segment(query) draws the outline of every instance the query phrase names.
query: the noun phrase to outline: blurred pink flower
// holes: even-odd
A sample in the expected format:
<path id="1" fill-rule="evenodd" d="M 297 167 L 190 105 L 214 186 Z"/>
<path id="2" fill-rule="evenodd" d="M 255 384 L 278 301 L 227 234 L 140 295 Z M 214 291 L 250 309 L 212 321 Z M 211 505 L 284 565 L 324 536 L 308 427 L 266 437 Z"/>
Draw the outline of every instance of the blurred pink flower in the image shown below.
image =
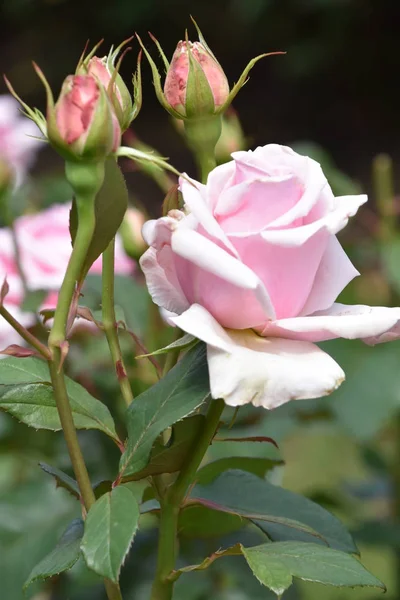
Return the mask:
<path id="1" fill-rule="evenodd" d="M 20 111 L 18 102 L 10 95 L 0 95 L 0 159 L 10 166 L 15 173 L 17 186 L 22 182 L 29 168 L 33 163 L 37 152 L 43 144 L 37 137 L 41 137 L 40 131 L 32 121 L 22 116 Z"/>
<path id="2" fill-rule="evenodd" d="M 71 252 L 71 243 L 69 229 L 69 218 L 70 204 L 56 204 L 45 210 L 35 214 L 24 215 L 16 220 L 15 226 L 22 265 L 27 281 L 28 288 L 33 290 L 37 289 L 56 290 L 60 287 Z M 116 258 L 115 269 L 118 274 L 131 274 L 134 264 L 125 254 L 120 237 L 116 238 Z M 101 257 L 99 257 L 91 268 L 91 273 L 101 273 Z"/>
<path id="3" fill-rule="evenodd" d="M 44 302 L 43 307 L 52 308 L 56 306 L 58 291 L 62 282 L 71 252 L 71 243 L 68 225 L 70 205 L 66 204 L 60 204 L 38 213 L 20 217 L 14 222 L 20 255 L 21 264 L 29 290 L 48 290 L 49 293 Z M 9 229 L 0 229 L 0 285 L 6 276 L 10 290 L 5 299 L 4 305 L 23 325 L 28 327 L 33 325 L 35 321 L 35 315 L 31 313 L 22 313 L 20 308 L 23 298 L 23 288 L 16 264 L 11 234 Z M 134 262 L 126 256 L 119 235 L 116 239 L 116 256 L 115 269 L 117 274 L 130 275 L 134 269 Z M 12 343 L 21 343 L 19 337 L 5 320 L 0 317 L 0 349 L 4 349 L 8 345 Z M 90 273 L 100 274 L 102 261 L 100 256 L 92 266 Z"/>
<path id="4" fill-rule="evenodd" d="M 335 237 L 367 199 L 366 195 L 335 197 L 318 163 L 285 147 L 271 144 L 253 151 L 233 153 L 233 161 L 212 170 L 206 185 L 181 179 L 180 184 L 186 211 L 171 211 L 167 217 L 148 222 L 144 227 L 144 236 L 150 247 L 140 260 L 154 302 L 179 316 L 169 317 L 177 326 L 207 343 L 211 390 L 213 398 L 224 398 L 227 404 L 234 406 L 251 402 L 271 409 L 293 399 L 315 398 L 331 393 L 344 380 L 344 373 L 336 362 L 313 343 L 338 337 L 365 339 L 369 344 L 400 338 L 400 308 L 350 306 L 334 303 L 337 296 L 358 273 Z"/>

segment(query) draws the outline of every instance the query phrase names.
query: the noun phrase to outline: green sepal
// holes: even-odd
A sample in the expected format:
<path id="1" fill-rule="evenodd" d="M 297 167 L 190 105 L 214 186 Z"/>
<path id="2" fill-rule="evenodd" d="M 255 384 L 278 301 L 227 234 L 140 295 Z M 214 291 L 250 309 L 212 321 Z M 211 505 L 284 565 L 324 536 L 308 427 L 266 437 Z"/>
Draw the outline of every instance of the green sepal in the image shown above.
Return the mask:
<path id="1" fill-rule="evenodd" d="M 169 105 L 166 99 L 161 86 L 161 77 L 159 73 L 156 65 L 151 56 L 145 47 L 139 35 L 136 32 L 136 36 L 141 46 L 150 65 L 152 72 L 153 78 L 153 82 L 155 89 L 156 95 L 158 100 L 165 110 L 172 116 L 178 119 L 183 119 L 184 117 L 178 112 Z"/>
<path id="2" fill-rule="evenodd" d="M 225 112 L 232 102 L 242 87 L 246 84 L 248 79 L 248 75 L 251 70 L 259 60 L 266 57 L 276 55 L 283 55 L 287 53 L 279 51 L 277 52 L 265 53 L 258 56 L 252 59 L 245 68 L 240 77 L 238 81 L 234 85 L 230 92 L 228 97 L 224 104 L 219 107 L 216 112 L 219 114 Z"/>
<path id="3" fill-rule="evenodd" d="M 185 109 L 187 119 L 211 116 L 215 113 L 215 106 L 214 97 L 208 80 L 200 64 L 194 58 L 191 50 L 189 41 L 186 40 L 189 62 L 189 68 L 186 88 Z"/>

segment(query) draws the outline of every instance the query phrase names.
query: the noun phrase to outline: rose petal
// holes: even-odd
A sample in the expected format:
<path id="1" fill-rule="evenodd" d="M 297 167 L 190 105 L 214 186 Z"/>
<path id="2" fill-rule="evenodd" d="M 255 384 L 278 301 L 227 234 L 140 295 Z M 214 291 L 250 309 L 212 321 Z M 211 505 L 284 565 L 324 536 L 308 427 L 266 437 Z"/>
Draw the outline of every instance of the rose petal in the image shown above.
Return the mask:
<path id="1" fill-rule="evenodd" d="M 242 260 L 263 282 L 268 292 L 278 318 L 297 316 L 302 311 L 303 307 L 313 288 L 314 280 L 329 239 L 328 235 L 325 231 L 321 230 L 308 239 L 304 244 L 297 248 L 276 245 L 267 243 L 260 234 L 242 238 L 232 238 Z"/>
<path id="2" fill-rule="evenodd" d="M 190 182 L 182 177 L 180 179 L 180 188 L 184 198 L 185 204 L 200 224 L 209 235 L 220 241 L 232 254 L 238 258 L 236 250 L 214 217 L 210 209 L 205 200 L 206 192 L 207 187 L 193 180 Z"/>
<path id="3" fill-rule="evenodd" d="M 359 207 L 367 201 L 367 195 L 358 195 L 354 196 L 339 197 L 335 199 L 337 202 L 335 210 L 324 217 L 312 223 L 295 228 L 278 230 L 272 229 L 266 229 L 261 234 L 264 239 L 270 243 L 283 246 L 300 246 L 303 244 L 320 230 L 324 230 L 331 234 L 336 234 L 347 225 L 349 218 L 355 215 Z"/>
<path id="4" fill-rule="evenodd" d="M 174 324 L 184 331 L 221 350 L 229 352 L 232 347 L 232 342 L 226 331 L 210 313 L 203 307 L 197 304 L 193 304 L 190 308 L 178 316 L 169 317 Z"/>
<path id="5" fill-rule="evenodd" d="M 212 212 L 213 212 L 217 203 L 221 193 L 231 182 L 235 174 L 235 165 L 234 161 L 230 161 L 213 169 L 208 176 L 206 185 L 207 191 L 207 201 Z"/>
<path id="6" fill-rule="evenodd" d="M 335 303 L 329 309 L 317 312 L 310 316 L 278 320 L 266 326 L 261 333 L 265 336 L 282 337 L 295 340 L 303 340 L 318 342 L 338 338 L 356 339 L 360 338 L 371 344 L 392 340 L 400 337 L 400 308 L 372 307 L 361 305 L 352 306 Z"/>
<path id="7" fill-rule="evenodd" d="M 252 290 L 257 298 L 265 314 L 265 318 L 274 318 L 275 312 L 267 292 L 264 286 L 255 273 L 244 264 L 229 254 L 210 240 L 195 231 L 189 230 L 185 228 L 178 228 L 173 233 L 171 237 L 171 245 L 173 250 L 176 254 L 209 273 L 215 275 L 225 281 L 243 289 Z M 211 290 L 207 290 L 209 295 Z"/>
<path id="8" fill-rule="evenodd" d="M 190 306 L 181 288 L 175 272 L 171 247 L 166 245 L 162 250 L 158 251 L 154 248 L 149 248 L 142 256 L 139 261 L 144 273 L 149 292 L 155 304 L 174 313 L 180 313 L 186 310 Z"/>
<path id="9" fill-rule="evenodd" d="M 344 251 L 336 237 L 331 236 L 328 241 L 328 245 L 320 263 L 312 286 L 311 292 L 300 314 L 305 316 L 317 311 L 326 309 L 330 307 L 343 289 L 359 274 Z"/>
<path id="10" fill-rule="evenodd" d="M 239 235 L 256 233 L 264 229 L 281 215 L 285 214 L 298 203 L 303 194 L 303 186 L 300 180 L 292 175 L 287 175 L 283 177 L 259 177 L 245 181 L 233 186 L 222 192 L 215 209 L 215 213 L 225 232 L 229 235 Z"/>
<path id="11" fill-rule="evenodd" d="M 294 399 L 304 399 L 317 398 L 328 394 L 335 390 L 344 379 L 343 371 L 332 358 L 313 344 L 281 339 L 264 339 L 249 331 L 224 330 L 206 310 L 194 304 L 189 310 L 173 320 L 180 328 L 206 342 L 210 381 L 211 394 L 214 399 L 223 398 L 228 405 L 237 406 L 249 403 L 271 409 Z"/>

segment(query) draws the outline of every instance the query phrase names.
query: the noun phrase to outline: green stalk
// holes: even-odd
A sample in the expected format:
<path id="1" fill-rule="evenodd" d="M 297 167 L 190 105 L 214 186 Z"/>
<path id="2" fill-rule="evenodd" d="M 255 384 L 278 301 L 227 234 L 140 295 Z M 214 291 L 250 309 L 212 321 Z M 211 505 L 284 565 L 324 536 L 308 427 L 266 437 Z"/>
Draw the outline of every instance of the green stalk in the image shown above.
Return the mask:
<path id="1" fill-rule="evenodd" d="M 169 577 L 175 566 L 178 548 L 177 536 L 179 513 L 189 489 L 195 479 L 196 473 L 218 428 L 221 416 L 225 405 L 223 400 L 212 400 L 202 429 L 194 443 L 183 467 L 174 483 L 163 490 L 164 496 L 160 498 L 161 511 L 160 515 L 159 540 L 156 572 L 151 594 L 151 600 L 172 600 L 174 582 Z M 216 166 L 215 147 L 220 136 L 222 123 L 221 115 L 201 119 L 185 121 L 185 132 L 188 143 L 194 153 L 199 168 L 201 172 L 202 181 L 206 182 L 209 172 Z M 163 370 L 164 375 L 177 361 L 179 354 L 171 353 L 171 358 L 167 360 Z"/>
<path id="2" fill-rule="evenodd" d="M 192 450 L 187 461 L 174 484 L 169 489 L 164 499 L 161 500 L 161 509 L 159 533 L 158 560 L 155 579 L 152 587 L 151 600 L 171 600 L 174 582 L 170 580 L 169 576 L 174 569 L 177 555 L 177 532 L 179 512 L 188 490 L 194 479 L 199 466 L 216 432 L 225 405 L 223 400 L 212 400 L 203 428 L 193 445 Z"/>
<path id="3" fill-rule="evenodd" d="M 104 163 L 92 164 L 66 163 L 66 175 L 76 194 L 76 203 L 78 214 L 78 226 L 71 255 L 60 291 L 54 318 L 53 326 L 49 336 L 49 349 L 52 357 L 48 362 L 58 412 L 74 473 L 86 511 L 93 505 L 96 500 L 79 442 L 66 387 L 63 365 L 64 357 L 63 353 L 67 339 L 67 326 L 72 303 L 78 291 L 78 286 L 81 282 L 83 268 L 92 239 L 95 227 L 95 199 L 104 179 Z M 122 600 L 119 585 L 105 579 L 106 592 L 109 600 Z"/>
<path id="4" fill-rule="evenodd" d="M 49 338 L 49 346 L 51 350 L 61 346 L 66 340 L 68 318 L 71 304 L 76 290 L 76 286 L 81 276 L 81 272 L 88 252 L 95 228 L 94 198 L 77 198 L 78 216 L 78 227 L 71 256 L 68 265 L 64 279 L 62 283 L 58 299 L 57 307 L 55 313 L 53 326 Z"/>
<path id="5" fill-rule="evenodd" d="M 49 349 L 43 344 L 14 318 L 5 307 L 0 305 L 0 314 L 19 334 L 26 342 L 37 350 L 42 356 L 48 360 L 51 356 Z"/>
<path id="6" fill-rule="evenodd" d="M 116 372 L 120 387 L 122 396 L 126 405 L 129 406 L 133 400 L 133 395 L 131 387 L 126 371 L 119 341 L 115 313 L 114 301 L 115 259 L 115 237 L 103 253 L 102 264 L 102 320 L 110 352 Z"/>
<path id="7" fill-rule="evenodd" d="M 184 121 L 185 133 L 188 144 L 194 154 L 201 176 L 202 182 L 206 183 L 209 172 L 216 167 L 215 148 L 221 134 L 222 126 L 222 119 L 221 114 L 197 119 L 192 119 Z"/>
<path id="8" fill-rule="evenodd" d="M 65 379 L 63 369 L 58 366 L 61 361 L 61 351 L 58 347 L 53 353 L 53 360 L 49 361 L 49 368 L 51 376 L 57 408 L 69 454 L 80 492 L 86 511 L 88 511 L 95 501 L 95 497 L 86 466 L 80 447 L 70 405 L 65 383 Z"/>

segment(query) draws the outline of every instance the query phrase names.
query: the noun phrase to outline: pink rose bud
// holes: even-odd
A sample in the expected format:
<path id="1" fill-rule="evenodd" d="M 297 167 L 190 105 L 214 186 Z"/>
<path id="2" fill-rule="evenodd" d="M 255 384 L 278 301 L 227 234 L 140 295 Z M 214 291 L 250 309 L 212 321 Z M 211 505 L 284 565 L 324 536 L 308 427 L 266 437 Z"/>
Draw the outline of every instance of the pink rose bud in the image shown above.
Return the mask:
<path id="1" fill-rule="evenodd" d="M 125 131 L 130 125 L 132 118 L 133 105 L 131 95 L 121 76 L 115 72 L 115 67 L 109 62 L 107 57 L 101 58 L 94 56 L 89 61 L 87 65 L 87 73 L 99 80 L 107 91 L 114 107 L 122 131 Z"/>
<path id="2" fill-rule="evenodd" d="M 121 136 L 121 131 L 119 123 L 113 108 L 105 90 L 99 81 L 88 75 L 72 75 L 67 77 L 63 84 L 60 96 L 53 110 L 48 111 L 48 132 L 50 141 L 67 159 L 86 158 L 91 159 L 104 158 L 119 147 Z"/>
<path id="3" fill-rule="evenodd" d="M 164 89 L 164 93 L 167 103 L 182 116 L 189 116 L 189 112 L 196 112 L 197 116 L 213 113 L 227 101 L 229 94 L 229 84 L 222 68 L 214 57 L 201 42 L 179 41 L 167 73 Z"/>

